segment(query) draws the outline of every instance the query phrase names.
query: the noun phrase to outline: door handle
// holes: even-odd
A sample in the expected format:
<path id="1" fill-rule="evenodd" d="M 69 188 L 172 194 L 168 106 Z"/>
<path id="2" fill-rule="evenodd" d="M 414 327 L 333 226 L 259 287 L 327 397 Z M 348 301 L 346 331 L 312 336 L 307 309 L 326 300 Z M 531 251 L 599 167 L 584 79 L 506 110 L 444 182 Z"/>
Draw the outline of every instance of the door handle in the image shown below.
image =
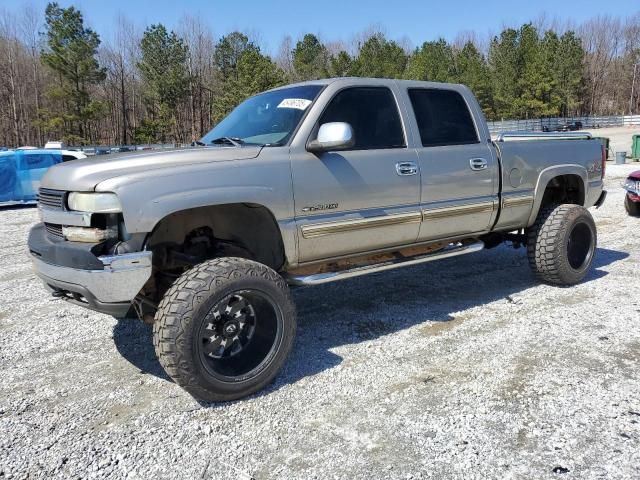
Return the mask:
<path id="1" fill-rule="evenodd" d="M 416 163 L 412 162 L 400 162 L 396 164 L 396 171 L 398 175 L 403 176 L 416 175 L 418 172 L 418 167 Z"/>
<path id="2" fill-rule="evenodd" d="M 471 170 L 478 171 L 487 169 L 488 164 L 486 159 L 482 158 L 473 158 L 469 160 Z"/>

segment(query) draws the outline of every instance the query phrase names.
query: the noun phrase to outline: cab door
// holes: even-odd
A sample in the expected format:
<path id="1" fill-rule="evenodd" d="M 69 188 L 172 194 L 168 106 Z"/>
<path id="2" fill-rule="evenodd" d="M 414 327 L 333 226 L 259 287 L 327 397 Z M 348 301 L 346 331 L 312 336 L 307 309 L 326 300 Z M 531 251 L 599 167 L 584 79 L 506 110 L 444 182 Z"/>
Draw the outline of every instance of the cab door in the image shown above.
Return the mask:
<path id="1" fill-rule="evenodd" d="M 425 241 L 485 232 L 490 229 L 498 210 L 499 166 L 490 144 L 481 135 L 463 95 L 455 89 L 433 88 L 408 88 L 409 102 L 413 110 L 420 138 L 417 150 L 422 177 L 422 187 L 421 206 L 423 218 L 418 240 Z"/>
<path id="2" fill-rule="evenodd" d="M 314 130 L 316 134 L 320 124 L 332 122 L 348 122 L 354 131 L 355 145 L 348 150 L 319 153 L 308 152 L 304 147 L 292 149 L 291 162 L 294 196 L 295 221 L 298 232 L 299 262 L 306 262 L 413 243 L 417 237 L 421 219 L 420 206 L 420 171 L 415 150 L 407 148 L 407 140 L 395 93 L 390 87 L 382 86 L 356 86 L 344 88 L 334 93 L 316 122 Z"/>

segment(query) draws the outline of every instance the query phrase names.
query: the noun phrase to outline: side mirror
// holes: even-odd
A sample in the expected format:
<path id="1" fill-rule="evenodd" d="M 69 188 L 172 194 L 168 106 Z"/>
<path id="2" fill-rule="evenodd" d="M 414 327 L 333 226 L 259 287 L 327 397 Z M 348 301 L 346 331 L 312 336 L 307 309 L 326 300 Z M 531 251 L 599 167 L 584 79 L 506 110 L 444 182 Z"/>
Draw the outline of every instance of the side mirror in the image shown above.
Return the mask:
<path id="1" fill-rule="evenodd" d="M 353 147 L 355 143 L 354 133 L 350 124 L 343 122 L 329 122 L 321 125 L 318 132 L 317 139 L 308 143 L 307 150 L 311 152 L 322 152 L 334 150 L 343 150 Z"/>

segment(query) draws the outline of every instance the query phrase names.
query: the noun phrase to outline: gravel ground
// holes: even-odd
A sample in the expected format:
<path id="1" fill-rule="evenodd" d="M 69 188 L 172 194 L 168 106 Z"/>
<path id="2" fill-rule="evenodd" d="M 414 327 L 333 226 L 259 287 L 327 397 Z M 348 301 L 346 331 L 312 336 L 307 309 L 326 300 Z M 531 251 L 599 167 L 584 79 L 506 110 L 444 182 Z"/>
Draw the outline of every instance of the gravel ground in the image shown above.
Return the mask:
<path id="1" fill-rule="evenodd" d="M 25 243 L 28 229 L 38 217 L 31 208 L 0 210 L 0 417 L 0 478 L 199 478 L 220 479 L 331 478 L 600 479 L 640 477 L 640 266 L 639 220 L 625 216 L 621 180 L 636 166 L 607 166 L 609 196 L 603 208 L 593 211 L 600 234 L 595 268 L 584 283 L 569 289 L 539 285 L 530 273 L 523 250 L 502 247 L 477 254 L 298 291 L 294 294 L 299 312 L 299 336 L 290 360 L 276 382 L 261 394 L 231 404 L 199 404 L 166 378 L 154 356 L 149 327 L 135 320 L 118 321 L 51 298 L 32 275 Z"/>

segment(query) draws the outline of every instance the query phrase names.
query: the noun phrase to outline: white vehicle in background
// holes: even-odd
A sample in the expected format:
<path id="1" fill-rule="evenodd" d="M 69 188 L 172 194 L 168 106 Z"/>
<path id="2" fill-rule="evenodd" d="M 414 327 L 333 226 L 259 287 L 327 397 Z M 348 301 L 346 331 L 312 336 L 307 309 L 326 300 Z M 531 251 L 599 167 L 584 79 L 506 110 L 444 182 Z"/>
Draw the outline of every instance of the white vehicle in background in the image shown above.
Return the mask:
<path id="1" fill-rule="evenodd" d="M 66 145 L 61 141 L 49 141 L 45 143 L 44 149 L 57 149 L 62 150 L 66 148 Z"/>

